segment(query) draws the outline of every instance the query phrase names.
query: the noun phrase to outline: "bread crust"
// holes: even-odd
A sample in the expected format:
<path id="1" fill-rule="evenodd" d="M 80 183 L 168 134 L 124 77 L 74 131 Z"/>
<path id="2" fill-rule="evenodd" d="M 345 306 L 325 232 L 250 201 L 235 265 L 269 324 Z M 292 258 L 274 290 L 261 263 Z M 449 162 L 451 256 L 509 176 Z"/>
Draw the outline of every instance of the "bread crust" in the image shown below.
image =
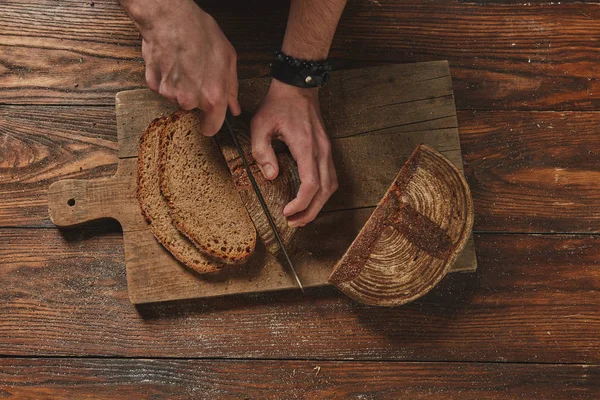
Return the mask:
<path id="1" fill-rule="evenodd" d="M 231 192 L 236 195 L 227 199 L 231 204 L 232 214 L 236 213 L 239 220 L 235 221 L 247 234 L 247 242 L 243 244 L 237 243 L 228 243 L 224 235 L 219 238 L 214 237 L 210 238 L 205 237 L 204 232 L 200 232 L 200 227 L 193 227 L 187 216 L 190 214 L 183 211 L 178 199 L 183 195 L 175 190 L 173 180 L 178 178 L 169 170 L 172 166 L 169 162 L 170 152 L 173 151 L 175 135 L 183 135 L 180 124 L 190 119 L 201 118 L 195 111 L 189 111 L 179 110 L 169 117 L 166 128 L 162 130 L 160 137 L 159 152 L 159 177 L 161 190 L 171 211 L 171 216 L 176 227 L 201 251 L 206 255 L 222 263 L 229 264 L 242 264 L 248 261 L 254 252 L 256 245 L 256 231 L 231 181 Z M 216 221 L 231 221 L 232 215 L 213 215 L 211 221 L 206 221 L 207 225 L 217 223 Z M 214 148 L 205 150 L 219 152 L 216 143 L 212 143 Z M 198 190 L 197 186 L 188 188 L 190 190 Z M 201 132 L 191 132 L 191 134 L 201 135 Z M 215 199 L 216 202 L 224 199 Z"/>
<path id="2" fill-rule="evenodd" d="M 139 203 L 142 215 L 148 224 L 151 231 L 156 238 L 175 258 L 186 266 L 201 274 L 213 273 L 221 270 L 226 265 L 216 262 L 202 253 L 184 236 L 177 230 L 170 217 L 168 207 L 160 192 L 158 183 L 156 188 L 148 187 L 150 176 L 158 173 L 158 158 L 153 153 L 158 151 L 160 131 L 164 129 L 168 118 L 163 116 L 152 121 L 140 137 L 137 165 L 137 178 L 136 197 Z M 163 203 L 163 207 L 153 208 L 151 204 L 152 200 Z M 146 164 L 148 158 L 154 159 L 150 166 Z"/>
<path id="3" fill-rule="evenodd" d="M 449 270 L 468 241 L 473 223 L 473 205 L 469 188 L 462 173 L 445 157 L 427 145 L 419 145 L 405 164 L 365 225 L 334 269 L 329 281 L 353 299 L 370 305 L 391 306 L 404 304 L 423 295 L 433 288 Z"/>
<path id="4" fill-rule="evenodd" d="M 276 155 L 279 167 L 279 175 L 273 180 L 268 180 L 264 177 L 252 155 L 249 135 L 250 131 L 247 125 L 242 122 L 242 118 L 238 116 L 232 128 L 244 153 L 255 180 L 259 187 L 276 225 L 280 236 L 288 252 L 293 251 L 295 243 L 293 239 L 298 228 L 288 226 L 287 219 L 283 214 L 283 210 L 287 204 L 295 198 L 299 189 L 300 183 L 296 164 L 291 155 L 284 151 L 278 152 Z M 217 135 L 217 141 L 221 150 L 239 194 L 253 222 L 259 236 L 271 254 L 277 254 L 280 248 L 265 214 L 255 193 L 242 161 L 229 135 Z"/>

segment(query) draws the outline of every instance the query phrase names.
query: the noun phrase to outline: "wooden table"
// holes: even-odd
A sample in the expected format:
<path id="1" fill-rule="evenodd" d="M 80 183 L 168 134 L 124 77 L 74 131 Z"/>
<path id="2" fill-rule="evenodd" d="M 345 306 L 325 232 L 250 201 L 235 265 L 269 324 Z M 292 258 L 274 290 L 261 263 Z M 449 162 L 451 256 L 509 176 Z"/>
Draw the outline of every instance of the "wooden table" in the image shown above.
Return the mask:
<path id="1" fill-rule="evenodd" d="M 452 69 L 467 176 L 473 192 L 476 210 L 475 237 L 479 260 L 478 274 L 448 275 L 430 295 L 402 308 L 376 309 L 356 304 L 332 288 L 312 289 L 305 295 L 288 292 L 133 307 L 127 296 L 121 233 L 117 224 L 106 221 L 62 233 L 51 225 L 47 213 L 47 188 L 51 182 L 66 178 L 91 178 L 114 175 L 117 160 L 114 97 L 117 91 L 144 86 L 139 35 L 114 0 L 96 0 L 93 6 L 83 0 L 3 0 L 0 4 L 0 328 L 0 396 L 19 398 L 167 398 L 452 398 L 599 398 L 600 388 L 600 113 L 600 6 L 570 2 L 519 5 L 510 0 L 474 3 L 373 0 L 349 1 L 331 50 L 340 68 L 401 62 L 449 59 Z M 239 51 L 241 77 L 256 76 L 267 72 L 268 51 L 279 46 L 288 5 L 276 0 L 203 1 Z"/>

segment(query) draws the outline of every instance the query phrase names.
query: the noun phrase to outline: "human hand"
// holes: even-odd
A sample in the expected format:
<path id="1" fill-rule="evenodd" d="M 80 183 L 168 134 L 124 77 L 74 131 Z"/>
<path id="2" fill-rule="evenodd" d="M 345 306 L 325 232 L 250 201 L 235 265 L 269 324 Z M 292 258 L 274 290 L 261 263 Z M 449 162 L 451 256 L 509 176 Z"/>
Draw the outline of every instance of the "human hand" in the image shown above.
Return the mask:
<path id="1" fill-rule="evenodd" d="M 286 205 L 282 213 L 288 218 L 288 224 L 293 227 L 306 225 L 314 219 L 325 203 L 338 187 L 337 177 L 331 153 L 331 144 L 325 132 L 321 116 L 317 88 L 299 88 L 282 83 L 274 79 L 263 103 L 251 122 L 252 154 L 266 179 L 272 180 L 277 177 L 279 170 L 277 159 L 271 144 L 273 139 L 279 139 L 285 142 L 297 163 L 301 184 L 296 198 Z"/>
<path id="2" fill-rule="evenodd" d="M 238 86 L 236 62 L 236 52 L 214 19 L 191 0 L 175 0 L 166 2 L 159 0 L 121 0 L 142 34 L 142 53 L 146 66 L 146 80 L 149 88 L 172 101 L 176 101 L 181 108 L 188 110 L 198 108 L 203 111 L 204 118 L 202 133 L 208 136 L 216 134 L 222 126 L 228 106 L 235 116 L 241 112 L 237 98 L 238 94 Z"/>

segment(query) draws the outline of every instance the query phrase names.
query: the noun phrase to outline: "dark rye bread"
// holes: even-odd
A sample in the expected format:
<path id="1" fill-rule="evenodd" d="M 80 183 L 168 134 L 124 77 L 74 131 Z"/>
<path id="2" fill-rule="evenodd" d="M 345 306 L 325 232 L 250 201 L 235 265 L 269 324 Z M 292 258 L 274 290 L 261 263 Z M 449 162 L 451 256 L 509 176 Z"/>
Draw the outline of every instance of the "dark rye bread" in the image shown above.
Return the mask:
<path id="1" fill-rule="evenodd" d="M 237 118 L 232 128 L 244 153 L 254 177 L 259 187 L 277 227 L 280 236 L 287 250 L 292 252 L 294 245 L 292 240 L 297 229 L 288 226 L 287 220 L 283 214 L 283 209 L 297 194 L 300 184 L 297 167 L 291 155 L 285 151 L 276 153 L 279 167 L 279 173 L 276 179 L 270 181 L 265 179 L 251 153 L 251 146 L 249 136 L 250 132 L 248 127 L 241 118 Z M 220 148 L 228 166 L 237 189 L 261 239 L 270 253 L 275 255 L 279 250 L 279 246 L 246 172 L 242 161 L 228 132 L 220 132 L 217 137 Z"/>
<path id="2" fill-rule="evenodd" d="M 150 230 L 158 240 L 174 257 L 187 266 L 200 273 L 209 273 L 219 271 L 224 265 L 213 260 L 202 253 L 176 228 L 172 221 L 167 203 L 161 193 L 158 170 L 160 133 L 164 128 L 167 120 L 166 116 L 154 120 L 141 136 L 139 146 L 136 196 L 139 202 L 142 213 L 149 225 Z"/>
<path id="3" fill-rule="evenodd" d="M 387 306 L 401 305 L 422 296 L 434 287 L 448 271 L 465 245 L 470 235 L 473 223 L 473 204 L 468 186 L 461 172 L 445 157 L 429 146 L 420 145 L 405 164 L 365 225 L 334 269 L 329 281 L 350 297 L 360 302 L 372 305 Z"/>
<path id="4" fill-rule="evenodd" d="M 228 264 L 240 264 L 246 262 L 253 253 L 256 245 L 256 231 L 231 178 L 230 174 L 217 145 L 213 138 L 205 137 L 201 132 L 201 114 L 197 111 L 187 111 L 179 110 L 169 117 L 166 128 L 161 131 L 159 173 L 162 192 L 168 203 L 173 220 L 178 229 L 190 239 L 202 252 L 218 261 Z"/>

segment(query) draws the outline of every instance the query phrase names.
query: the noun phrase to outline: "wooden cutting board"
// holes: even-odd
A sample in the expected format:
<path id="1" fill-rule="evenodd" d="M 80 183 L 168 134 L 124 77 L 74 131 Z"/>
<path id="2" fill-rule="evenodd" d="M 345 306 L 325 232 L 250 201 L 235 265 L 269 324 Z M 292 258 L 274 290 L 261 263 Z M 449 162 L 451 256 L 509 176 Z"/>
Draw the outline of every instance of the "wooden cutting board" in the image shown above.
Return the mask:
<path id="1" fill-rule="evenodd" d="M 427 143 L 445 155 L 462 170 L 462 161 L 452 87 L 448 64 L 444 61 L 378 67 L 334 72 L 328 85 L 321 92 L 321 103 L 326 130 L 332 139 L 332 150 L 340 184 L 338 190 L 315 221 L 298 233 L 297 251 L 292 257 L 301 281 L 307 287 L 328 285 L 327 279 L 337 261 L 348 247 L 408 157 L 419 143 Z M 155 240 L 142 216 L 135 196 L 138 141 L 141 133 L 153 118 L 175 111 L 175 106 L 148 90 L 134 90 L 117 93 L 116 104 L 119 150 L 118 170 L 113 178 L 92 180 L 62 180 L 51 185 L 49 191 L 49 212 L 52 221 L 62 228 L 101 218 L 114 218 L 122 224 L 129 295 L 133 304 L 296 288 L 292 277 L 285 273 L 276 258 L 259 247 L 253 260 L 245 271 L 209 276 L 201 276 L 182 266 Z M 268 90 L 268 78 L 259 78 L 240 81 L 240 102 L 245 115 L 252 115 Z M 452 271 L 476 271 L 476 260 L 472 237 Z"/>

